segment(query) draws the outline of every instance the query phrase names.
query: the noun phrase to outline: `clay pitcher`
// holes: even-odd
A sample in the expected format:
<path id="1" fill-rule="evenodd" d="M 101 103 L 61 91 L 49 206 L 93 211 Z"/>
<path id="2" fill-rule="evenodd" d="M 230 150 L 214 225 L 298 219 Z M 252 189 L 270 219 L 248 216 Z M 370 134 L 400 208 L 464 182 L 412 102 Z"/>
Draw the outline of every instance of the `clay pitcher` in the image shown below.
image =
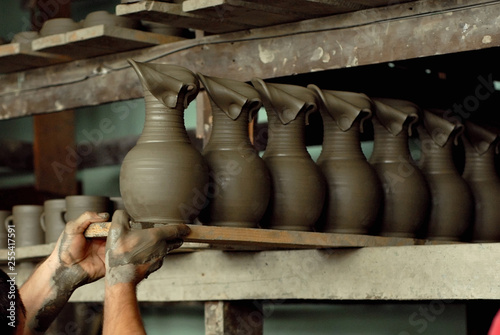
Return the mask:
<path id="1" fill-rule="evenodd" d="M 212 225 L 243 227 L 257 227 L 265 212 L 270 198 L 270 175 L 263 160 L 250 142 L 249 133 L 249 121 L 260 108 L 262 104 L 258 92 L 248 84 L 232 80 L 205 76 L 198 74 L 200 80 L 203 84 L 209 96 L 212 110 L 213 126 L 211 135 L 203 153 L 209 168 L 211 188 L 208 205 L 201 213 L 199 218 L 202 223 Z"/>
<path id="2" fill-rule="evenodd" d="M 125 156 L 120 173 L 120 190 L 125 208 L 134 221 L 152 223 L 188 223 L 194 220 L 206 203 L 206 189 L 208 185 L 208 168 L 201 154 L 190 143 L 184 123 L 184 110 L 197 95 L 199 88 L 199 82 L 195 75 L 186 68 L 174 65 L 141 63 L 129 60 L 137 73 L 143 86 L 146 111 L 144 128 L 136 146 Z"/>
<path id="3" fill-rule="evenodd" d="M 316 110 L 315 94 L 307 88 L 293 85 L 275 84 L 266 83 L 260 79 L 253 79 L 252 83 L 259 92 L 268 116 L 268 142 L 263 158 L 270 171 L 272 183 L 272 190 L 270 204 L 263 226 L 275 229 L 298 230 L 308 231 L 313 229 L 321 213 L 325 198 L 325 180 L 319 168 L 307 152 L 305 144 L 305 128 L 307 115 Z"/>
<path id="4" fill-rule="evenodd" d="M 323 119 L 324 131 L 322 150 L 317 162 L 321 169 L 327 181 L 327 194 L 322 222 L 323 230 L 327 232 L 362 234 L 367 234 L 375 223 L 383 200 L 382 187 L 379 179 L 374 169 L 367 161 L 361 149 L 360 136 L 364 121 L 372 116 L 371 101 L 366 95 L 359 93 L 322 90 L 313 84 L 307 87 L 311 89 L 318 95 L 319 110 Z"/>
<path id="5" fill-rule="evenodd" d="M 373 99 L 375 107 L 375 114 L 372 120 L 374 131 L 374 145 L 372 154 L 369 161 L 374 167 L 378 174 L 384 190 L 384 203 L 380 223 L 380 235 L 412 238 L 416 236 L 427 222 L 430 208 L 430 191 L 424 176 L 411 157 L 408 141 L 412 131 L 412 126 L 419 121 L 418 107 L 410 102 L 393 99 Z"/>
<path id="6" fill-rule="evenodd" d="M 475 217 L 472 232 L 472 240 L 476 242 L 496 242 L 500 241 L 500 179 L 495 168 L 495 155 L 498 154 L 499 134 L 498 130 L 490 128 L 480 124 L 467 121 L 465 124 L 465 129 L 464 143 L 466 156 L 463 176 L 468 183 L 472 190 L 475 201 Z"/>
<path id="7" fill-rule="evenodd" d="M 462 124 L 452 120 L 444 118 L 444 111 L 436 110 L 423 110 L 421 114 L 423 119 L 418 128 L 421 145 L 421 154 L 419 165 L 425 176 L 431 190 L 431 207 L 427 230 L 427 237 L 431 239 L 456 240 L 461 240 L 472 222 L 474 211 L 473 205 L 474 201 L 470 188 L 457 170 L 453 158 L 453 146 L 457 145 L 464 129 Z"/>

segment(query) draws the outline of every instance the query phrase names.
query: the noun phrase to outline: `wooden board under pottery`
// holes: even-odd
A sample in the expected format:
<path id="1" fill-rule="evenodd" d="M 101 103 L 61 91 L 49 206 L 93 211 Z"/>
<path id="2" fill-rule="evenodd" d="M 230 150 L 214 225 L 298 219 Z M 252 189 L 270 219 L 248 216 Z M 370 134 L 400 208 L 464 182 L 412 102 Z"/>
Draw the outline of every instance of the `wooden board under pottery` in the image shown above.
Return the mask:
<path id="1" fill-rule="evenodd" d="M 242 30 L 257 27 L 254 25 L 246 25 L 242 23 L 234 23 L 226 20 L 184 12 L 182 8 L 182 4 L 162 2 L 158 1 L 142 1 L 134 3 L 126 4 L 121 4 L 116 7 L 116 15 L 128 17 L 135 19 L 145 20 L 162 23 L 167 23 L 173 27 L 197 29 L 212 33 L 219 33 Z"/>
<path id="2" fill-rule="evenodd" d="M 69 56 L 75 59 L 80 59 L 143 48 L 182 40 L 182 37 L 170 36 L 121 27 L 101 25 L 80 29 L 65 33 L 48 36 L 37 39 L 32 42 L 32 46 L 33 50 L 56 54 Z"/>
<path id="3" fill-rule="evenodd" d="M 372 236 L 366 235 L 342 234 L 278 230 L 267 229 L 226 227 L 193 225 L 188 225 L 192 231 L 184 239 L 185 242 L 190 242 L 207 243 L 213 246 L 228 250 L 255 250 L 278 249 L 314 249 L 356 247 L 397 246 L 406 245 L 445 244 L 450 242 L 422 240 L 407 238 Z M 106 238 L 111 222 L 103 223 L 92 223 L 85 232 L 85 236 L 89 238 Z M 139 229 L 141 223 L 132 223 L 132 229 Z"/>
<path id="4" fill-rule="evenodd" d="M 31 48 L 29 43 L 9 43 L 11 44 L 0 45 L 0 73 L 7 73 L 24 70 L 32 68 L 41 67 L 55 64 L 70 61 L 70 57 L 41 52 L 33 51 Z"/>

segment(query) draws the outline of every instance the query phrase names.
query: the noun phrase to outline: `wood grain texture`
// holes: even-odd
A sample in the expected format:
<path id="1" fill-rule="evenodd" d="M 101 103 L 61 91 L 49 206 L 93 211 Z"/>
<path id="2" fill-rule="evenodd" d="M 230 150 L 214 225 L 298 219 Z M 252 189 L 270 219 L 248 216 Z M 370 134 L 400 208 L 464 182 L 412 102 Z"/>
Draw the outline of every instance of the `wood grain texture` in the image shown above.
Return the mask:
<path id="1" fill-rule="evenodd" d="M 421 240 L 417 239 L 347 234 L 340 234 L 278 230 L 266 229 L 225 227 L 194 225 L 188 225 L 192 232 L 184 238 L 184 242 L 191 242 L 206 243 L 227 250 L 237 249 L 242 250 L 293 249 L 302 249 L 307 248 L 311 249 L 332 248 L 357 247 L 392 246 L 405 245 L 444 244 L 448 242 Z M 84 234 L 88 238 L 106 238 L 110 225 L 109 221 L 104 223 L 92 223 Z M 131 228 L 136 229 L 140 227 L 152 227 L 146 224 L 133 223 Z"/>

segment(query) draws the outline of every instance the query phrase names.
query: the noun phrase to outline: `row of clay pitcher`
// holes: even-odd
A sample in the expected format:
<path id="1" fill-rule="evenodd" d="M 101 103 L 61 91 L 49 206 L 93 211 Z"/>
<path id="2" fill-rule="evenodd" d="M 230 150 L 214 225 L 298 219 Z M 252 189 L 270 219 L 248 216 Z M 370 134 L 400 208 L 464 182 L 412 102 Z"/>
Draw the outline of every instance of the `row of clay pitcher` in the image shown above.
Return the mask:
<path id="1" fill-rule="evenodd" d="M 251 80 L 252 85 L 234 80 L 198 75 L 183 67 L 166 64 L 141 63 L 129 60 L 143 84 L 146 109 L 144 129 L 136 145 L 125 157 L 120 174 L 120 189 L 125 208 L 136 222 L 163 223 L 192 222 L 197 218 L 202 224 L 213 225 L 346 233 L 456 240 L 461 240 L 469 231 L 473 241 L 500 241 L 500 181 L 493 166 L 498 134 L 472 122 L 463 124 L 439 110 L 423 110 L 411 102 L 401 100 L 370 98 L 360 93 L 323 90 L 314 85 L 303 86 L 267 83 L 259 79 Z M 201 153 L 191 145 L 184 124 L 183 111 L 198 93 L 201 81 L 210 98 L 213 115 L 213 128 L 208 143 Z M 320 111 L 324 126 L 324 138 L 320 157 L 315 163 L 306 150 L 304 131 L 309 113 Z M 268 142 L 262 159 L 251 143 L 248 131 L 248 123 L 263 104 L 268 116 Z M 367 118 L 372 120 L 374 131 L 373 152 L 368 162 L 361 149 L 359 135 Z M 461 176 L 454 164 L 451 150 L 460 138 L 464 140 L 466 152 L 465 172 Z M 407 138 L 417 125 L 422 151 L 418 165 L 412 161 Z"/>

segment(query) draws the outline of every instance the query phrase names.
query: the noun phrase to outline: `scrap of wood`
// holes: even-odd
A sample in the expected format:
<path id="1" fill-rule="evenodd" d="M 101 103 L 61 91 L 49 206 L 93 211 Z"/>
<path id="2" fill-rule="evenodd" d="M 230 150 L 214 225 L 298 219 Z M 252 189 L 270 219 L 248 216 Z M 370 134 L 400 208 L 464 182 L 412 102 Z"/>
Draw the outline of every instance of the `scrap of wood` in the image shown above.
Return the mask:
<path id="1" fill-rule="evenodd" d="M 292 231 L 252 228 L 241 228 L 216 226 L 188 225 L 191 230 L 190 234 L 183 238 L 185 242 L 193 242 L 206 243 L 226 249 L 260 250 L 269 249 L 295 249 L 312 248 L 316 249 L 327 248 L 356 247 L 396 246 L 405 245 L 440 244 L 445 244 L 450 242 L 436 241 L 431 241 L 411 238 L 387 237 L 366 235 L 344 234 L 314 232 Z M 89 238 L 106 238 L 111 223 L 109 222 L 91 224 L 84 234 Z M 140 229 L 141 223 L 132 223 L 132 229 Z M 162 226 L 163 225 L 143 224 L 142 227 Z"/>

